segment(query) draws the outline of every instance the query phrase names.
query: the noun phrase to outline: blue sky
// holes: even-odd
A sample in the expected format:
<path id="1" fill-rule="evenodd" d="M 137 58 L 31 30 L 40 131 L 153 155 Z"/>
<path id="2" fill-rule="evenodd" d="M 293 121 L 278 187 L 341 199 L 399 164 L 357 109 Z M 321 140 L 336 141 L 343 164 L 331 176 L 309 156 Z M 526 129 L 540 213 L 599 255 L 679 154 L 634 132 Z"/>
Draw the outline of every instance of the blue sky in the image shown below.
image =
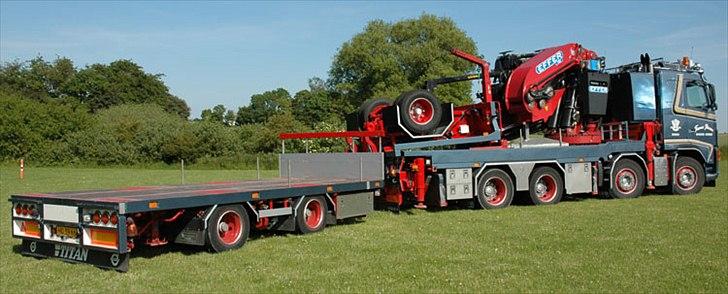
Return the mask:
<path id="1" fill-rule="evenodd" d="M 574 41 L 607 57 L 607 67 L 637 61 L 640 53 L 649 52 L 651 56 L 673 59 L 690 54 L 705 67 L 707 78 L 716 85 L 719 102 L 719 130 L 728 132 L 728 2 L 516 2 L 512 3 L 484 2 L 156 2 L 16 2 L 1 1 L 0 6 L 0 59 L 4 61 L 29 59 L 39 55 L 51 59 L 57 56 L 70 57 L 78 66 L 121 59 L 132 59 L 150 72 L 165 74 L 164 80 L 174 94 L 186 100 L 196 118 L 202 109 L 221 104 L 233 109 L 247 103 L 251 95 L 279 87 L 287 88 L 292 94 L 307 87 L 307 79 L 314 76 L 326 78 L 331 61 L 339 46 L 361 30 L 370 19 L 393 21 L 429 13 L 452 18 L 478 44 L 479 52 L 491 61 L 502 50 L 527 51 Z"/>

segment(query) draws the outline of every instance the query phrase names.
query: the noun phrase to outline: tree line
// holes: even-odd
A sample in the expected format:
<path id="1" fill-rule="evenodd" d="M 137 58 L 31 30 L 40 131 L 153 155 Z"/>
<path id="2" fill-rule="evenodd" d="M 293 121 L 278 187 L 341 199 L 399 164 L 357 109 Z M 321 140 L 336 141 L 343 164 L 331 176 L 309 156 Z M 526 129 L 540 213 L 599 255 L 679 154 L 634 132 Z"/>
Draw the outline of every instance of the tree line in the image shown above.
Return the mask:
<path id="1" fill-rule="evenodd" d="M 424 14 L 419 17 L 396 22 L 372 21 L 350 40 L 341 45 L 333 60 L 327 79 L 309 78 L 308 88 L 292 94 L 286 89 L 280 88 L 253 95 L 247 105 L 240 106 L 237 110 L 218 105 L 202 111 L 199 118 L 190 120 L 190 110 L 184 100 L 171 94 L 160 74 L 147 73 L 141 66 L 130 60 L 120 60 L 105 64 L 94 64 L 79 68 L 69 59 L 61 57 L 48 61 L 38 57 L 31 60 L 6 62 L 0 65 L 0 159 L 8 161 L 21 158 L 41 164 L 95 163 L 101 165 L 124 165 L 157 162 L 173 163 L 183 159 L 189 162 L 214 162 L 220 166 L 250 159 L 250 154 L 275 153 L 280 151 L 280 141 L 276 138 L 280 132 L 336 131 L 345 130 L 344 115 L 354 111 L 364 100 L 383 97 L 394 100 L 400 93 L 421 87 L 426 80 L 442 76 L 458 75 L 473 71 L 473 66 L 448 54 L 449 49 L 455 47 L 475 53 L 476 45 L 451 19 Z M 318 152 L 343 151 L 346 145 L 340 140 L 292 141 L 286 144 L 287 151 L 311 151 Z M 441 85 L 435 92 L 441 100 L 461 104 L 470 102 L 470 84 Z"/>

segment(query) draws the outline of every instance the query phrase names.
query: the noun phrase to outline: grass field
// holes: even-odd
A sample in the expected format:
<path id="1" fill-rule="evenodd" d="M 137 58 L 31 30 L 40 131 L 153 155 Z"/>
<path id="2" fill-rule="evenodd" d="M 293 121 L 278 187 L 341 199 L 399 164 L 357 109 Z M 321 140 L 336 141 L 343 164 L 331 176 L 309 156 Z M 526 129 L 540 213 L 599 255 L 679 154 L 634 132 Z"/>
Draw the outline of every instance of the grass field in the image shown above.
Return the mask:
<path id="1" fill-rule="evenodd" d="M 171 170 L 31 168 L 26 171 L 26 180 L 18 180 L 16 168 L 3 167 L 0 171 L 2 189 L 0 205 L 0 286 L 3 292 L 99 292 L 103 291 L 134 292 L 198 292 L 202 291 L 271 292 L 471 292 L 475 291 L 504 292 L 542 291 L 577 292 L 728 292 L 728 165 L 724 159 L 718 187 L 705 188 L 700 195 L 686 196 L 647 195 L 633 200 L 582 199 L 567 201 L 555 206 L 539 207 L 520 205 L 496 211 L 454 210 L 432 211 L 409 211 L 399 214 L 375 212 L 360 222 L 330 227 L 320 233 L 308 235 L 274 234 L 253 237 L 243 249 L 213 255 L 193 247 L 175 246 L 134 251 L 129 272 L 124 274 L 83 265 L 24 257 L 16 252 L 19 241 L 10 237 L 10 204 L 6 200 L 11 193 L 52 191 L 179 183 L 181 173 Z M 253 178 L 254 171 L 187 171 L 187 182 Z M 272 176 L 275 172 L 265 171 L 264 176 Z"/>

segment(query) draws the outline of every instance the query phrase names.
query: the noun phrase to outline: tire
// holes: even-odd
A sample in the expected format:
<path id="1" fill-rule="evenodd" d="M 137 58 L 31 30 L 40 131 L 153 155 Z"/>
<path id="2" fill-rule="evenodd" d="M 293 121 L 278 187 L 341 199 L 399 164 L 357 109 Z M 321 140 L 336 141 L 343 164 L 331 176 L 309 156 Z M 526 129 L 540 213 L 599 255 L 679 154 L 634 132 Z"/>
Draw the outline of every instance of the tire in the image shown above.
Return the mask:
<path id="1" fill-rule="evenodd" d="M 210 249 L 215 252 L 220 252 L 238 248 L 244 245 L 250 233 L 250 220 L 246 210 L 240 205 L 227 205 L 219 207 L 212 213 L 207 222 L 207 238 Z"/>
<path id="2" fill-rule="evenodd" d="M 304 201 L 298 207 L 296 213 L 296 222 L 298 231 L 303 234 L 311 233 L 323 230 L 326 224 L 326 215 L 328 212 L 328 208 L 325 199 L 321 196 L 316 196 L 314 197 L 303 197 L 301 201 Z"/>
<path id="3" fill-rule="evenodd" d="M 636 161 L 629 159 L 622 159 L 617 162 L 611 172 L 611 183 L 609 191 L 609 195 L 611 198 L 618 199 L 637 198 L 641 195 L 646 185 L 645 174 L 641 166 Z"/>
<path id="4" fill-rule="evenodd" d="M 369 120 L 369 115 L 380 108 L 392 105 L 391 104 L 391 101 L 383 98 L 376 99 L 372 99 L 364 101 L 360 106 L 357 113 L 358 117 L 358 121 L 360 125 L 360 129 L 363 129 L 364 124 Z"/>
<path id="5" fill-rule="evenodd" d="M 532 202 L 536 205 L 540 205 L 555 204 L 559 203 L 562 197 L 564 188 L 563 179 L 560 173 L 552 167 L 544 166 L 535 169 L 531 174 L 529 181 L 529 194 Z"/>
<path id="6" fill-rule="evenodd" d="M 495 209 L 508 207 L 514 199 L 514 187 L 513 182 L 509 174 L 502 170 L 497 168 L 493 168 L 486 171 L 479 177 L 475 200 L 474 203 L 476 208 Z"/>
<path id="7" fill-rule="evenodd" d="M 423 90 L 417 90 L 408 92 L 402 94 L 395 102 L 399 107 L 401 121 L 405 128 L 416 135 L 430 134 L 440 122 L 442 115 L 442 107 L 440 103 L 433 93 Z"/>
<path id="8" fill-rule="evenodd" d="M 675 163 L 675 170 L 674 177 L 672 181 L 672 190 L 673 194 L 683 195 L 688 194 L 694 194 L 700 192 L 705 183 L 705 174 L 703 166 L 699 161 L 691 157 L 681 156 L 683 157 L 678 157 Z"/>

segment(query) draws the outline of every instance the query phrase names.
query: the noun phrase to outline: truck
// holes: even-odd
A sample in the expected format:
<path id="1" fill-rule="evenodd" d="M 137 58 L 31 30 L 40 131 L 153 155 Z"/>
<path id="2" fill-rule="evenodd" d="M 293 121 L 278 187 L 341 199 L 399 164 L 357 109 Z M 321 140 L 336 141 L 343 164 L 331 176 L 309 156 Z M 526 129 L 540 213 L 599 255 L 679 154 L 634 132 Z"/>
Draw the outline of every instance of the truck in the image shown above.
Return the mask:
<path id="1" fill-rule="evenodd" d="M 509 207 L 517 192 L 527 195 L 534 205 L 557 205 L 564 195 L 580 195 L 584 197 L 635 198 L 647 191 L 657 193 L 696 194 L 705 186 L 715 186 L 720 155 L 717 145 L 715 88 L 706 80 L 702 67 L 688 58 L 672 62 L 642 54 L 638 62 L 605 69 L 605 58 L 575 42 L 526 53 L 501 52 L 491 70 L 490 63 L 474 55 L 452 48 L 451 54 L 474 64 L 479 70 L 470 74 L 428 80 L 420 89 L 401 94 L 397 99 L 367 99 L 356 112 L 346 116 L 347 131 L 280 134 L 279 177 L 272 179 L 75 192 L 12 194 L 12 235 L 22 240 L 21 254 L 43 258 L 49 257 L 127 272 L 131 251 L 138 246 L 161 246 L 170 242 L 202 246 L 217 253 L 243 246 L 252 230 L 271 230 L 312 233 L 346 219 L 364 217 L 377 206 L 394 210 L 431 207 L 464 206 L 488 210 Z M 434 93 L 439 84 L 479 81 L 478 103 L 459 106 L 440 101 Z M 286 140 L 338 138 L 347 142 L 346 151 L 330 153 L 286 153 Z"/>

